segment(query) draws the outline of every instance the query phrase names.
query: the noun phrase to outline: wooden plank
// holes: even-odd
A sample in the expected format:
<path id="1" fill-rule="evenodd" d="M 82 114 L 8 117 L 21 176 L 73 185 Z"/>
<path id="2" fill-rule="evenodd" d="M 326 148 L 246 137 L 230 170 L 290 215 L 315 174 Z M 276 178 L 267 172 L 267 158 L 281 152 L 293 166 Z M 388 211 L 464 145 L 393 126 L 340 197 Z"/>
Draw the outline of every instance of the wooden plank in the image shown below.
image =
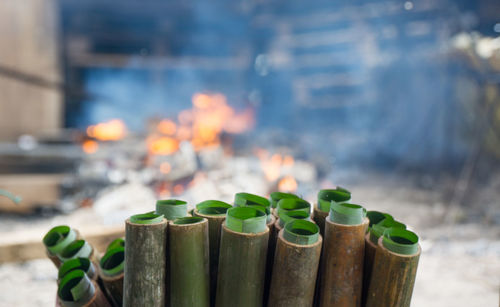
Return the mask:
<path id="1" fill-rule="evenodd" d="M 10 242 L 0 243 L 0 264 L 10 262 L 20 262 L 33 259 L 46 258 L 45 249 L 42 243 L 42 238 L 43 234 L 40 234 L 40 237 L 32 237 L 21 242 Z M 124 237 L 124 225 L 120 226 L 106 227 L 103 226 L 83 229 L 79 229 L 84 239 L 85 239 L 93 245 L 100 254 L 105 250 L 107 245 L 113 240 L 119 237 Z"/>
<path id="2" fill-rule="evenodd" d="M 57 18 L 55 0 L 25 0 L 21 1 L 0 1 L 0 27 L 2 31 L 0 38 L 0 65 L 26 74 L 35 76 L 55 83 L 60 82 L 60 72 L 57 54 Z M 62 125 L 62 95 L 58 89 L 44 88 L 2 75 L 0 79 L 0 92 L 3 96 L 0 100 L 0 140 L 12 140 L 23 134 L 32 134 L 57 130 Z"/>
<path id="3" fill-rule="evenodd" d="M 12 175 L 0 175 L 0 188 L 22 198 L 21 203 L 15 204 L 13 201 L 6 197 L 0 196 L 0 211 L 11 212 L 18 212 L 20 213 L 32 211 L 34 208 L 42 206 L 49 206 L 51 207 L 57 205 L 60 198 L 60 184 L 64 176 L 60 174 L 14 174 Z"/>

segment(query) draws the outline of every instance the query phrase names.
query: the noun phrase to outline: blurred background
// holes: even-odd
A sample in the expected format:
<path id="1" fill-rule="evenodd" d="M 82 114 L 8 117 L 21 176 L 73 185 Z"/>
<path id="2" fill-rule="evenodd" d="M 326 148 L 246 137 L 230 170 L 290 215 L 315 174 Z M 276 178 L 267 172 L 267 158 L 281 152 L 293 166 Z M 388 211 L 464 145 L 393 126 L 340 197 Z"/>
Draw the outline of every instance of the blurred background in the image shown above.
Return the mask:
<path id="1" fill-rule="evenodd" d="M 420 234 L 423 249 L 412 306 L 498 306 L 500 287 L 500 4 L 497 0 L 426 0 L 414 1 L 386 0 L 346 1 L 244 0 L 190 1 L 86 0 L 5 0 L 0 3 L 0 284 L 0 306 L 53 306 L 56 293 L 56 270 L 45 256 L 40 240 L 53 225 L 68 224 L 97 241 L 122 234 L 124 219 L 134 213 L 150 211 L 158 198 L 180 198 L 193 205 L 208 198 L 231 202 L 235 192 L 245 191 L 267 196 L 274 190 L 293 192 L 314 203 L 319 189 L 339 185 L 352 190 L 354 200 L 370 210 L 385 210 Z"/>

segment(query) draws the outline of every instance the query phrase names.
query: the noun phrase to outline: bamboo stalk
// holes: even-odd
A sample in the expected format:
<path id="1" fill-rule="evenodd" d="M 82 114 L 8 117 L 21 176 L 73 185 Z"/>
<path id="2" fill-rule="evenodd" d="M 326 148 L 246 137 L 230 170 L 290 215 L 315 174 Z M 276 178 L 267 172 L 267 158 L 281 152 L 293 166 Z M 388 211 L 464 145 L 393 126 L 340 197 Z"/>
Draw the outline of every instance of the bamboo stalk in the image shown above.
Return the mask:
<path id="1" fill-rule="evenodd" d="M 100 260 L 100 266 L 99 275 L 102 281 L 103 287 L 114 306 L 122 306 L 123 302 L 123 289 L 125 253 L 124 247 L 112 245 L 110 245 L 111 247 Z"/>
<path id="2" fill-rule="evenodd" d="M 332 203 L 329 216 L 325 221 L 325 235 L 322 259 L 322 264 L 320 290 L 320 306 L 361 306 L 362 285 L 364 254 L 364 237 L 369 221 L 365 217 L 364 209 L 358 205 L 343 203 Z"/>
<path id="3" fill-rule="evenodd" d="M 60 282 L 58 289 L 58 297 L 60 305 L 64 307 L 112 307 L 102 292 L 95 282 L 89 279 L 83 270 L 73 270 L 65 275 Z"/>
<path id="4" fill-rule="evenodd" d="M 418 236 L 412 232 L 407 230 L 393 228 L 387 230 L 379 239 L 374 261 L 372 274 L 368 294 L 366 307 L 406 307 L 410 306 L 411 300 L 421 248 L 418 243 Z"/>
<path id="5" fill-rule="evenodd" d="M 161 200 L 157 201 L 156 206 L 156 214 L 160 214 L 164 216 L 168 221 L 174 220 L 177 218 L 184 217 L 188 215 L 187 208 L 187 202 L 185 201 L 173 199 L 167 200 Z"/>
<path id="6" fill-rule="evenodd" d="M 125 237 L 125 245 L 124 286 L 123 306 L 127 306 L 134 307 L 138 306 L 165 307 L 166 271 L 166 253 L 167 231 L 167 220 L 161 215 L 150 213 L 133 216 L 126 220 Z"/>
<path id="7" fill-rule="evenodd" d="M 321 251 L 322 239 L 319 233 L 319 227 L 310 221 L 298 220 L 287 222 L 284 229 L 279 233 L 275 258 L 274 263 L 268 306 L 304 307 L 313 305 L 316 279 Z"/>
<path id="8" fill-rule="evenodd" d="M 262 212 L 254 208 L 246 207 L 230 208 L 227 213 L 226 221 L 222 226 L 219 265 L 216 301 L 216 306 L 221 307 L 231 307 L 235 306 L 242 307 L 261 307 L 263 304 L 264 284 L 269 234 L 269 230 L 266 226 L 266 215 Z"/>
<path id="9" fill-rule="evenodd" d="M 323 237 L 324 236 L 325 220 L 329 213 L 330 212 L 325 212 L 321 210 L 316 206 L 314 206 L 313 213 L 313 219 L 320 229 L 320 233 Z"/>
<path id="10" fill-rule="evenodd" d="M 169 282 L 170 288 L 170 306 L 183 307 L 208 307 L 210 304 L 209 254 L 208 223 L 207 219 L 199 217 L 184 217 L 169 222 L 169 247 L 168 247 L 170 258 Z"/>
<path id="11" fill-rule="evenodd" d="M 369 222 L 368 232 L 365 236 L 365 254 L 363 272 L 362 306 L 365 306 L 373 268 L 373 264 L 377 247 L 378 240 L 385 230 L 391 228 L 397 228 L 406 229 L 405 225 L 394 220 L 392 216 L 386 213 L 375 211 L 368 211 L 367 215 Z"/>
<path id="12" fill-rule="evenodd" d="M 77 239 L 79 235 L 77 231 L 65 225 L 61 225 L 51 228 L 46 234 L 43 238 L 43 243 L 46 249 L 47 256 L 54 264 L 58 268 L 61 266 L 62 262 L 58 256 L 58 255 L 64 248 Z"/>
<path id="13" fill-rule="evenodd" d="M 221 201 L 213 200 L 207 200 L 196 205 L 196 207 L 193 212 L 194 216 L 202 217 L 208 219 L 209 235 L 209 250 L 210 272 L 210 283 L 211 303 L 212 307 L 215 303 L 215 295 L 217 287 L 217 279 L 219 259 L 219 253 L 221 230 L 221 226 L 225 219 L 227 210 L 232 207 L 231 205 Z"/>

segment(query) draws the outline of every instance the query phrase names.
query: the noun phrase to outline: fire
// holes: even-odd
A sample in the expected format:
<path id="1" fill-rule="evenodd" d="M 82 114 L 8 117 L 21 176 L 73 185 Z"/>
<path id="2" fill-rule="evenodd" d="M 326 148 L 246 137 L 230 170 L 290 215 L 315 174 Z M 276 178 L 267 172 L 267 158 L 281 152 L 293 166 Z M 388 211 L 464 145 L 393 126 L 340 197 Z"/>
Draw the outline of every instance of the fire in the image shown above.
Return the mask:
<path id="1" fill-rule="evenodd" d="M 192 108 L 180 111 L 177 117 L 177 122 L 167 119 L 160 121 L 157 126 L 157 132 L 165 136 L 171 137 L 173 140 L 169 139 L 169 146 L 164 138 L 161 145 L 156 142 L 148 143 L 149 151 L 153 154 L 169 154 L 175 152 L 178 148 L 178 143 L 182 141 L 189 141 L 196 150 L 220 144 L 220 137 L 223 132 L 234 133 L 232 134 L 243 133 L 253 127 L 254 123 L 254 113 L 252 109 L 247 109 L 242 112 L 238 113 L 228 104 L 225 95 L 218 93 L 211 94 L 203 93 L 195 93 L 192 98 Z M 163 150 L 166 146 L 169 150 Z M 151 146 L 155 146 L 154 150 Z M 160 146 L 161 150 L 157 150 Z"/>
<path id="2" fill-rule="evenodd" d="M 126 127 L 123 121 L 119 119 L 114 119 L 109 121 L 89 126 L 86 131 L 88 136 L 102 141 L 115 141 L 124 138 L 126 131 Z"/>
<path id="3" fill-rule="evenodd" d="M 288 176 L 283 177 L 279 182 L 278 185 L 278 190 L 281 192 L 285 192 L 292 193 L 296 191 L 298 187 L 297 181 L 296 181 L 294 177 L 288 175 Z"/>
<path id="4" fill-rule="evenodd" d="M 160 164 L 160 172 L 164 174 L 168 174 L 171 170 L 171 166 L 168 162 L 164 162 Z"/>
<path id="5" fill-rule="evenodd" d="M 268 181 L 276 181 L 279 177 L 283 175 L 283 171 L 292 167 L 294 163 L 294 158 L 289 155 L 282 155 L 277 153 L 272 155 L 264 149 L 259 148 L 255 150 L 255 154 L 259 159 L 261 168 L 265 176 Z"/>
<path id="6" fill-rule="evenodd" d="M 97 142 L 93 140 L 85 140 L 82 144 L 82 149 L 85 153 L 90 154 L 97 152 L 99 146 Z"/>
<path id="7" fill-rule="evenodd" d="M 175 152 L 179 149 L 179 141 L 175 138 L 163 136 L 150 136 L 147 140 L 149 152 L 156 155 L 167 155 L 171 154 Z"/>

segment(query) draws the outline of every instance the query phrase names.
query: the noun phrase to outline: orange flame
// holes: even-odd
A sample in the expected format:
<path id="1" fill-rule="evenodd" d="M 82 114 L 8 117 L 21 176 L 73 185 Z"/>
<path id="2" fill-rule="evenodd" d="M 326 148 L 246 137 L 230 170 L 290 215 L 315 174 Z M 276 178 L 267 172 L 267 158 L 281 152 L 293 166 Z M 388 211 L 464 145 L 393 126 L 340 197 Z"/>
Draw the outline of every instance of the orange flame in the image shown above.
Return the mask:
<path id="1" fill-rule="evenodd" d="M 100 123 L 96 125 L 92 125 L 88 127 L 86 131 L 88 136 L 103 141 L 115 141 L 124 138 L 126 131 L 126 127 L 123 121 L 118 119 L 114 119 L 107 122 Z"/>
<path id="2" fill-rule="evenodd" d="M 172 121 L 167 119 L 163 119 L 158 125 L 157 128 L 159 132 L 166 135 L 170 135 L 170 136 L 175 134 L 177 129 L 177 125 Z"/>
<path id="3" fill-rule="evenodd" d="M 175 152 L 179 149 L 179 142 L 175 138 L 163 136 L 162 137 L 154 136 L 150 136 L 147 140 L 149 152 L 156 155 L 169 155 Z"/>
<path id="4" fill-rule="evenodd" d="M 278 185 L 278 190 L 281 192 L 285 192 L 292 193 L 296 191 L 298 187 L 297 181 L 296 181 L 294 177 L 288 175 L 288 176 L 283 177 L 279 182 Z"/>
<path id="5" fill-rule="evenodd" d="M 82 149 L 85 153 L 90 154 L 97 152 L 99 146 L 97 142 L 93 140 L 85 140 L 82 144 Z"/>

